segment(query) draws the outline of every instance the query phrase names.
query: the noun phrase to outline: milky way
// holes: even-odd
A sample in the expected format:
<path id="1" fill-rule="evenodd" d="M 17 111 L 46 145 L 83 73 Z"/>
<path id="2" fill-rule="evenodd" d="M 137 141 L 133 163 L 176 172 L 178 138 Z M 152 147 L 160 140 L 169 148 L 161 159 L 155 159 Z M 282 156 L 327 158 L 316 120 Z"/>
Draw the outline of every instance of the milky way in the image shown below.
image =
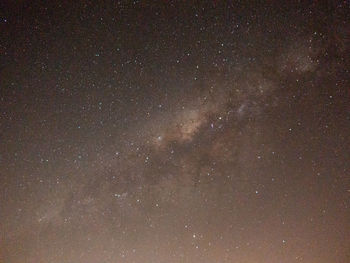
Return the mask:
<path id="1" fill-rule="evenodd" d="M 350 261 L 350 144 L 349 21 L 349 1 L 282 3 L 273 0 L 258 4 L 251 1 L 108 1 L 88 1 L 4 1 L 0 6 L 0 55 L 0 263 L 27 263 L 168 262 L 211 263 L 215 262 L 260 263 L 299 262 L 316 263 L 346 263 Z"/>

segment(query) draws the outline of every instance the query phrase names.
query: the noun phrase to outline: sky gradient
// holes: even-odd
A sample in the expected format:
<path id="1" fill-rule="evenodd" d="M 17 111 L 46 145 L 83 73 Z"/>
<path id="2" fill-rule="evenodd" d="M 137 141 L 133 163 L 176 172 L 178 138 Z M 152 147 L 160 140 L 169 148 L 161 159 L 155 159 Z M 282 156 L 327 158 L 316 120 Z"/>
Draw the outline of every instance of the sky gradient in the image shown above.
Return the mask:
<path id="1" fill-rule="evenodd" d="M 168 1 L 6 1 L 0 5 L 0 263 L 282 263 L 350 263 L 350 55 L 350 1 Z"/>

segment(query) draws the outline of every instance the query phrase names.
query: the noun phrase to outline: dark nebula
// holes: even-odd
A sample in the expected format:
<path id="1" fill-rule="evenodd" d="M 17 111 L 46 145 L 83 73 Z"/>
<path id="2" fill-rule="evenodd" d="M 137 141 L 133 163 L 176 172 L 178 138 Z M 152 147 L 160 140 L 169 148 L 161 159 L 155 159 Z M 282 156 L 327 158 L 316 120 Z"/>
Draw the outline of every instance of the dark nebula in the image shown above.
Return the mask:
<path id="1" fill-rule="evenodd" d="M 70 1 L 2 0 L 0 7 L 0 263 L 249 263 L 349 263 L 350 256 L 350 1 Z"/>

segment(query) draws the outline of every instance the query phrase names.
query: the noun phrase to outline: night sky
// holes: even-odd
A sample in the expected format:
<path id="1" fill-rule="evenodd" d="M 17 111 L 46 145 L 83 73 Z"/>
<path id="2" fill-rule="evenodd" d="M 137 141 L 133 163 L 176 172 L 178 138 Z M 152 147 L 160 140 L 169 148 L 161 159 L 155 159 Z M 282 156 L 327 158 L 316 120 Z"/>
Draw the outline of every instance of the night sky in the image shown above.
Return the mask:
<path id="1" fill-rule="evenodd" d="M 350 263 L 350 1 L 184 1 L 57 1 L 1 0 L 0 5 L 0 263 L 131 263 Z"/>

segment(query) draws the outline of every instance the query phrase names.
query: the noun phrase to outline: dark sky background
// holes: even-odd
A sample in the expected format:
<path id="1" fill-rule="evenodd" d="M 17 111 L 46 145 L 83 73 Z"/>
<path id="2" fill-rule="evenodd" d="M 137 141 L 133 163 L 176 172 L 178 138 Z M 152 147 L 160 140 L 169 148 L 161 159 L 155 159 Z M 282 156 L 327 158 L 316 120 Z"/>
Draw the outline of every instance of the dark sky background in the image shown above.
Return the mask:
<path id="1" fill-rule="evenodd" d="M 350 1 L 168 1 L 13 1 L 7 0 L 0 3 L 0 263 L 7 263 L 185 263 L 294 263 L 350 263 L 350 60 Z"/>

